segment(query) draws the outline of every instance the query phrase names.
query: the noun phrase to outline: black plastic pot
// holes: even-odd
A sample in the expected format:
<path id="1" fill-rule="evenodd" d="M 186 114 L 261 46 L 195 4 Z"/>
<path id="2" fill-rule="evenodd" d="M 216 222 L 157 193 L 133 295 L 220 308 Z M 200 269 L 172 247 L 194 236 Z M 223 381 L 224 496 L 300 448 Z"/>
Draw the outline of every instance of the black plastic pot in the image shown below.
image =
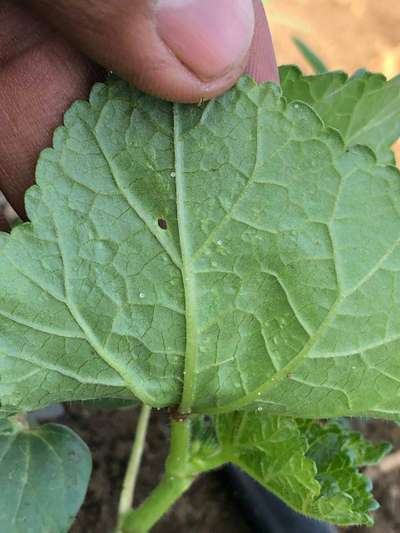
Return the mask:
<path id="1" fill-rule="evenodd" d="M 252 533 L 335 533 L 337 529 L 328 524 L 307 518 L 297 513 L 291 509 L 277 497 L 264 489 L 264 488 L 240 470 L 233 466 L 229 465 L 222 469 L 221 473 L 229 489 L 242 509 L 244 517 L 251 529 Z"/>

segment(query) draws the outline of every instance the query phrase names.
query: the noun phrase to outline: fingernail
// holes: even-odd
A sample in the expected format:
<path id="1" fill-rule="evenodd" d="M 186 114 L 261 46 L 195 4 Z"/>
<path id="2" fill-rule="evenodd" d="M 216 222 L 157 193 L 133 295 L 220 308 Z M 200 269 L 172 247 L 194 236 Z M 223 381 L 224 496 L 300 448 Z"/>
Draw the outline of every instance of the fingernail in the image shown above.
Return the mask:
<path id="1" fill-rule="evenodd" d="M 252 0 L 157 0 L 156 6 L 157 29 L 162 40 L 182 63 L 201 79 L 210 80 L 219 78 L 241 63 L 248 53 L 253 37 L 255 20 Z"/>

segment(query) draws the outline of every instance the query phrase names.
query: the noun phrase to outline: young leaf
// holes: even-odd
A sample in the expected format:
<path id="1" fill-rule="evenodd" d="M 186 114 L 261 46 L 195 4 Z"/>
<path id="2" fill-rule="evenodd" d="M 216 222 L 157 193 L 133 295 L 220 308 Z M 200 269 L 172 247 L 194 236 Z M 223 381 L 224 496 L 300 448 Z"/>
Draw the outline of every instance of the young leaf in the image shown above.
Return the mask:
<path id="1" fill-rule="evenodd" d="M 259 413 L 237 413 L 217 416 L 217 432 L 222 452 L 229 461 L 238 465 L 250 475 L 296 510 L 306 515 L 340 525 L 358 524 L 373 525 L 369 512 L 378 506 L 371 494 L 371 484 L 368 479 L 359 473 L 358 468 L 378 461 L 390 450 L 387 444 L 375 446 L 368 442 L 358 433 L 351 432 L 335 423 L 323 424 L 284 417 L 263 416 Z"/>
<path id="2" fill-rule="evenodd" d="M 298 68 L 293 66 L 284 66 L 279 69 L 283 93 L 289 101 L 300 100 L 309 104 L 315 109 L 327 125 L 339 130 L 348 146 L 359 144 L 367 145 L 375 151 L 380 161 L 392 163 L 394 159 L 390 147 L 400 137 L 400 75 L 388 82 L 383 75 L 360 71 L 350 79 L 342 72 L 330 72 L 315 76 L 304 76 Z"/>
<path id="3" fill-rule="evenodd" d="M 209 417 L 200 415 L 200 416 L 191 416 L 191 431 L 190 454 L 190 459 L 194 472 L 204 472 L 223 465 L 227 461 L 221 456 L 221 452 L 216 433 L 213 420 Z"/>
<path id="4" fill-rule="evenodd" d="M 37 184 L 26 195 L 26 209 L 32 222 L 15 228 L 10 235 L 0 235 L 0 398 L 3 405 L 28 409 L 57 401 L 134 396 L 151 406 L 179 405 L 182 412 L 215 413 L 261 404 L 275 414 L 321 418 L 359 414 L 395 417 L 400 411 L 398 350 L 400 346 L 400 238 L 400 183 L 398 169 L 378 165 L 370 149 L 359 147 L 346 149 L 338 133 L 325 127 L 310 106 L 298 102 L 287 104 L 273 84 L 259 85 L 244 77 L 235 89 L 204 106 L 173 105 L 139 93 L 120 80 L 94 87 L 89 104 L 81 101 L 72 107 L 54 138 L 54 148 L 43 153 L 37 168 Z"/>
<path id="5" fill-rule="evenodd" d="M 27 531 L 31 533 L 67 533 L 84 499 L 91 471 L 91 459 L 89 450 L 83 441 L 67 427 L 51 424 L 29 430 L 22 428 L 19 424 L 4 419 L 0 424 L 0 484 L 2 491 L 0 502 L 0 531 L 10 533 L 19 533 Z"/>

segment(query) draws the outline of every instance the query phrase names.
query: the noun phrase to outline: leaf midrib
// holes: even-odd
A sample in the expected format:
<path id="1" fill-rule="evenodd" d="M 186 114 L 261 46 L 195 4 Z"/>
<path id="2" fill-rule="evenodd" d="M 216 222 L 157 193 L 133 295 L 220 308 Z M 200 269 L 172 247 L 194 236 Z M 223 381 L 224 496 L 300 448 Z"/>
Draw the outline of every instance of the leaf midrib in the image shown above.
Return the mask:
<path id="1" fill-rule="evenodd" d="M 177 216 L 182 262 L 182 280 L 185 298 L 186 332 L 186 344 L 183 386 L 181 402 L 179 408 L 181 413 L 190 413 L 193 402 L 196 368 L 197 342 L 198 331 L 196 310 L 197 306 L 195 276 L 192 265 L 191 257 L 189 227 L 186 208 L 185 187 L 184 150 L 183 142 L 181 136 L 180 108 L 179 104 L 173 104 L 174 142 L 176 198 Z"/>

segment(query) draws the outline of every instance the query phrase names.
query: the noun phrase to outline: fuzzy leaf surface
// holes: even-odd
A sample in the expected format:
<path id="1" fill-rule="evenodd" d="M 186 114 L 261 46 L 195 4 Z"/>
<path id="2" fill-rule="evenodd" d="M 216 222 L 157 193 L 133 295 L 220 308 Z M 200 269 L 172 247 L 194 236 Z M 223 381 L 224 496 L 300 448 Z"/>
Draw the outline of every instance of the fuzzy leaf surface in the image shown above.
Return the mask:
<path id="1" fill-rule="evenodd" d="M 71 526 L 85 496 L 91 471 L 91 458 L 89 450 L 83 441 L 67 427 L 54 424 L 49 424 L 28 431 L 7 420 L 2 420 L 0 424 L 0 482 L 2 489 L 0 501 L 0 530 L 9 533 L 67 533 Z"/>
<path id="2" fill-rule="evenodd" d="M 338 129 L 349 146 L 358 144 L 370 146 L 375 152 L 380 161 L 390 163 L 394 161 L 393 155 L 390 148 L 400 135 L 400 75 L 387 82 L 383 75 L 360 71 L 357 75 L 350 78 L 343 72 L 330 72 L 313 76 L 304 76 L 298 68 L 293 66 L 284 66 L 279 69 L 283 93 L 289 101 L 300 100 L 312 105 L 327 125 Z"/>
<path id="3" fill-rule="evenodd" d="M 31 223 L 20 225 L 0 238 L 0 398 L 3 410 L 30 409 L 58 401 L 134 397 L 153 406 L 181 405 L 181 410 L 212 414 L 260 405 L 275 414 L 320 418 L 360 414 L 395 418 L 400 411 L 400 365 L 400 182 L 397 168 L 380 166 L 368 147 L 346 148 L 337 132 L 326 128 L 309 105 L 297 102 L 287 104 L 274 84 L 258 85 L 244 77 L 235 89 L 203 106 L 172 105 L 142 94 L 116 79 L 94 87 L 89 102 L 77 102 L 65 116 L 65 126 L 56 131 L 53 148 L 42 152 L 37 169 L 37 184 L 27 192 L 26 207 Z"/>
<path id="4" fill-rule="evenodd" d="M 317 422 L 304 421 L 285 417 L 264 416 L 260 413 L 238 413 L 217 416 L 217 432 L 219 442 L 226 460 L 236 464 L 269 490 L 273 492 L 300 513 L 339 525 L 361 524 L 372 525 L 370 511 L 377 509 L 377 502 L 372 498 L 370 481 L 358 471 L 359 467 L 379 462 L 389 449 L 388 444 L 374 446 L 363 438 L 361 434 L 353 432 L 333 423 L 323 425 Z"/>

